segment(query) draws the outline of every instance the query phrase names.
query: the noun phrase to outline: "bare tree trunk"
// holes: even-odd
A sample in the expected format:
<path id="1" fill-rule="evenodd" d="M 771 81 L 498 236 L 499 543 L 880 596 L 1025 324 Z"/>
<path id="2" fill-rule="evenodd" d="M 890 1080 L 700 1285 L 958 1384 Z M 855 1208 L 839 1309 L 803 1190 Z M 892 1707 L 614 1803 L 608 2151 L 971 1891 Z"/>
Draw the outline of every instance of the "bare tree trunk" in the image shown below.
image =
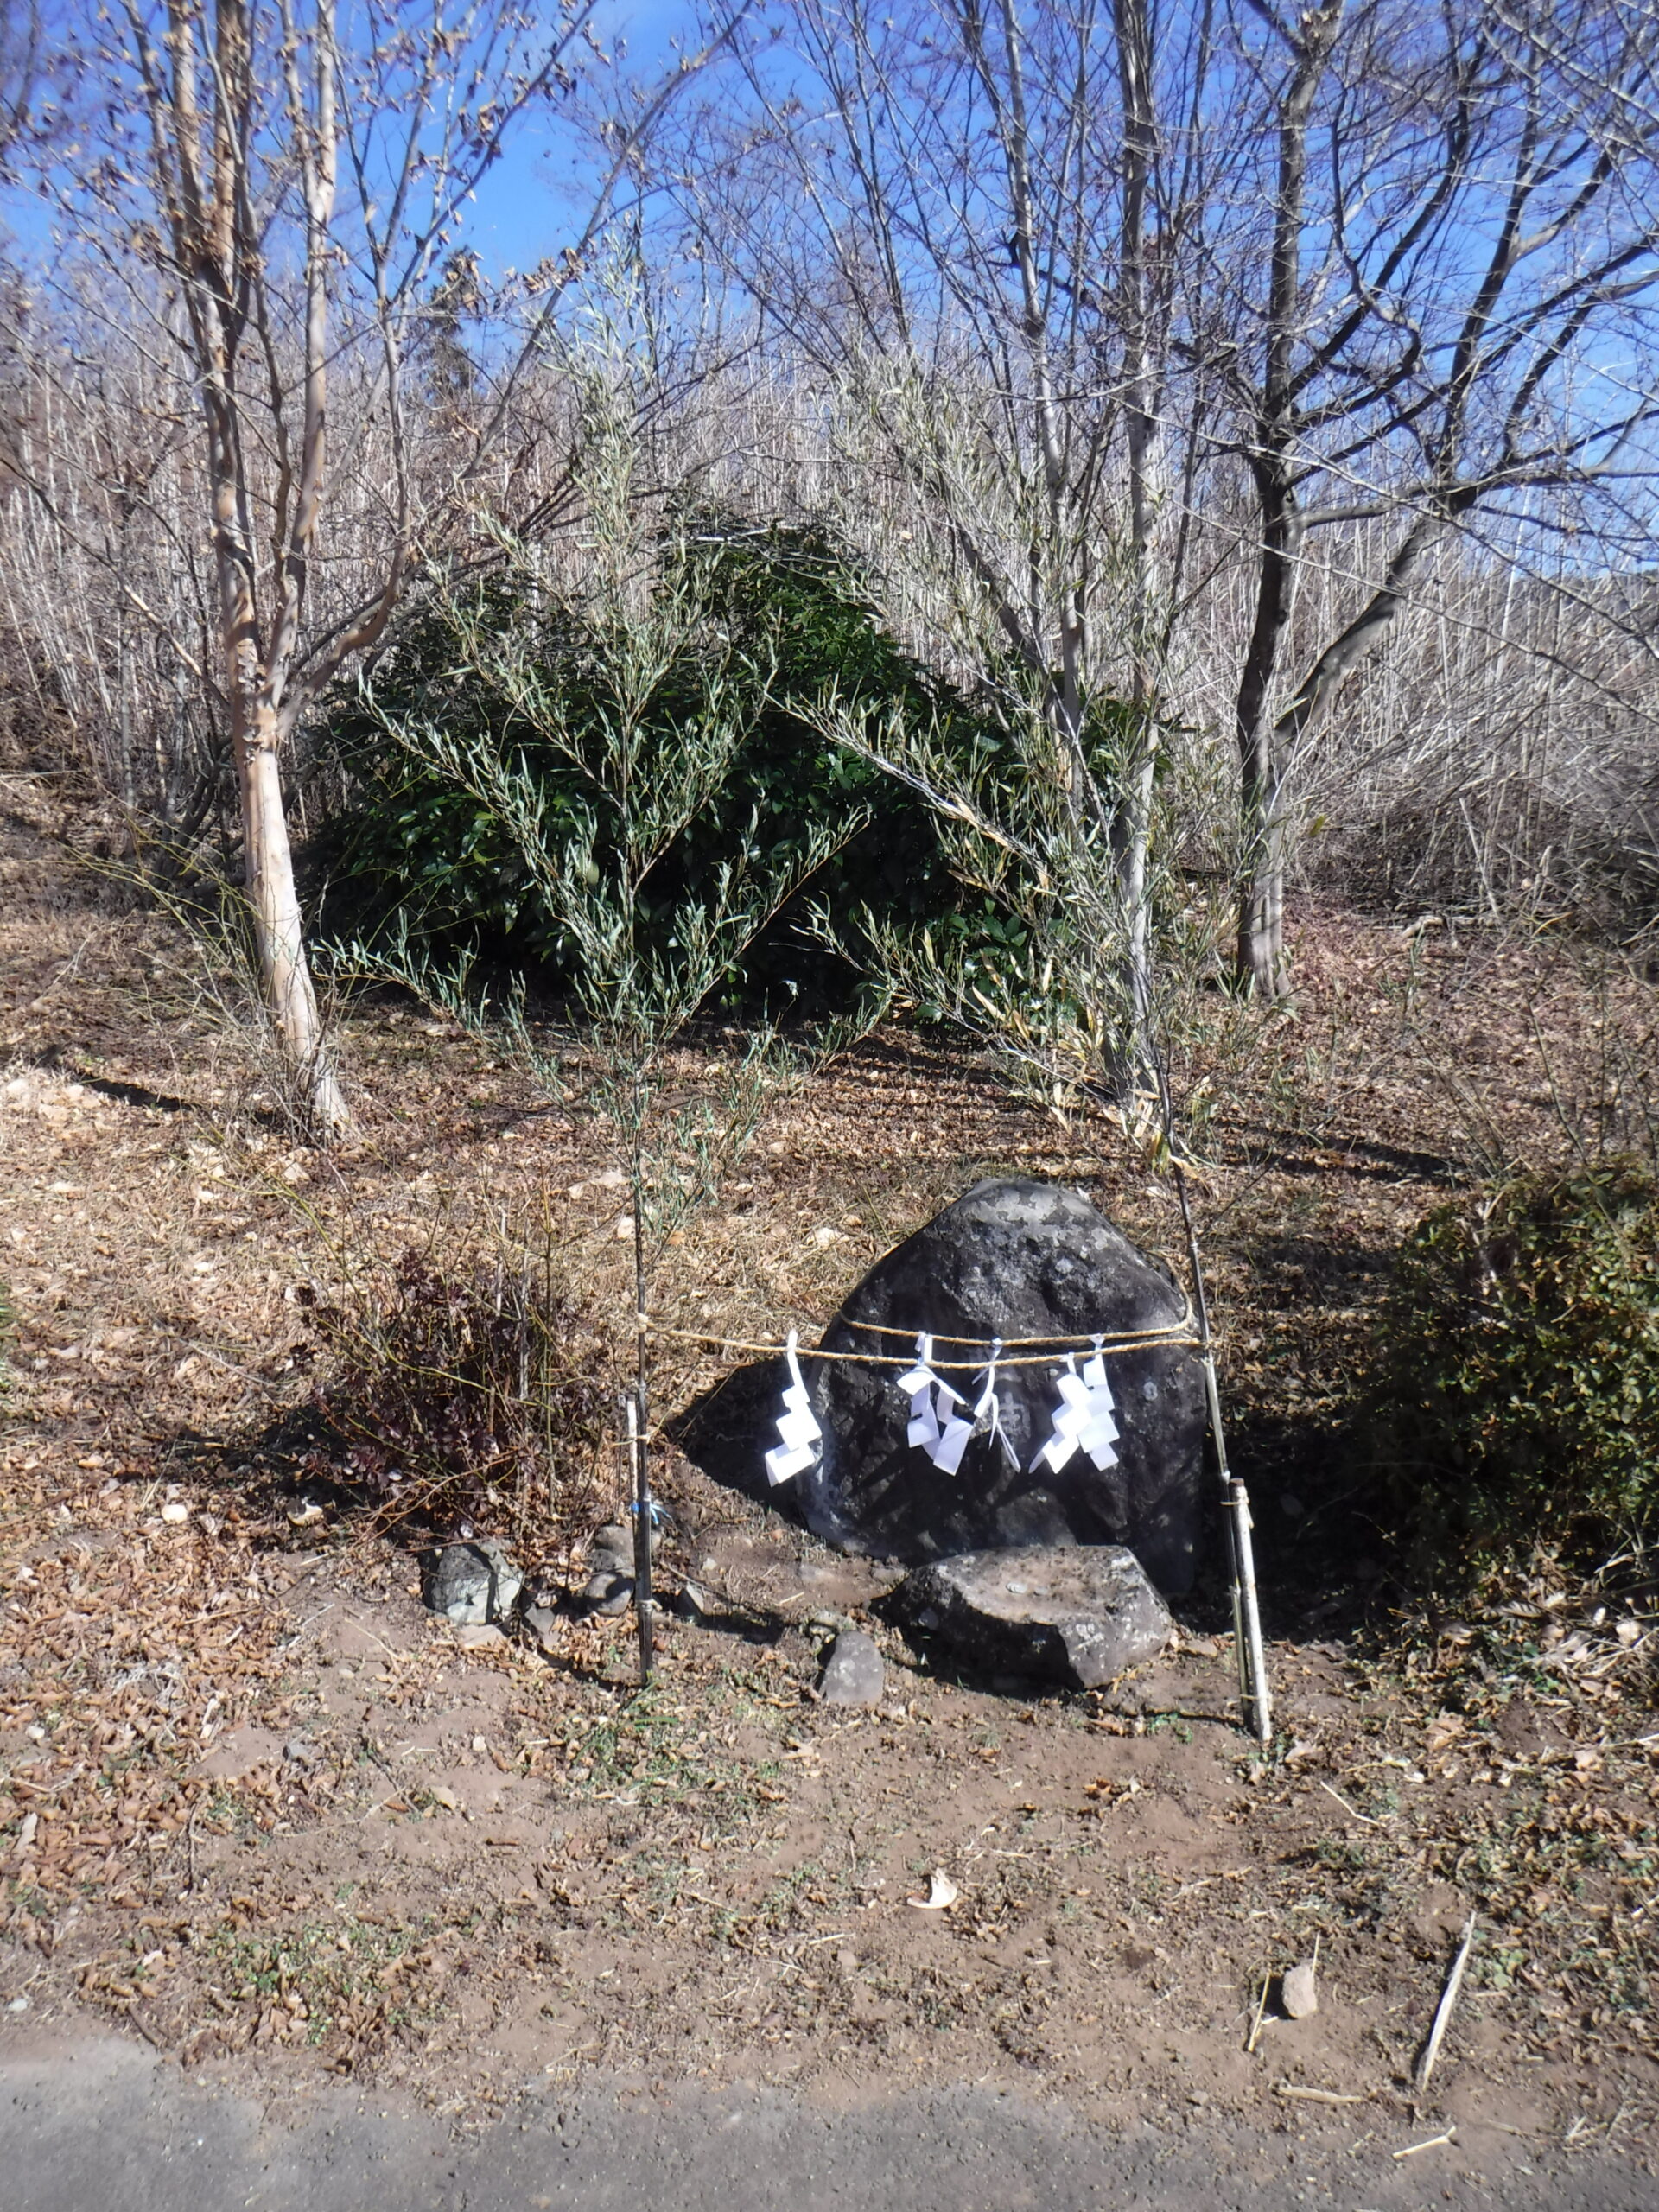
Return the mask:
<path id="1" fill-rule="evenodd" d="M 1236 963 L 1238 979 L 1254 995 L 1276 1000 L 1287 992 L 1282 932 L 1285 828 L 1281 813 L 1282 769 L 1268 704 L 1282 640 L 1290 620 L 1302 534 L 1290 461 L 1297 420 L 1294 349 L 1301 317 L 1301 259 L 1310 112 L 1341 25 L 1345 0 L 1330 0 L 1330 5 L 1304 13 L 1287 38 L 1294 64 L 1278 111 L 1279 156 L 1270 263 L 1265 354 L 1250 462 L 1258 492 L 1261 537 L 1255 615 L 1237 696 L 1236 730 L 1240 755 L 1242 832 Z"/>
<path id="2" fill-rule="evenodd" d="M 307 1119 L 315 1137 L 332 1141 L 349 1127 L 349 1116 L 329 1049 L 304 946 L 302 921 L 295 879 L 291 843 L 282 789 L 276 719 L 269 709 L 256 709 L 251 727 L 236 736 L 235 753 L 244 836 L 245 892 L 250 907 L 265 1001 L 283 1053 L 295 1073 Z"/>
<path id="3" fill-rule="evenodd" d="M 1241 778 L 1236 974 L 1253 995 L 1276 1000 L 1287 989 L 1282 935 L 1285 840 L 1281 811 L 1281 764 L 1268 702 L 1281 642 L 1293 611 L 1300 532 L 1294 497 L 1274 470 L 1263 467 L 1259 475 L 1263 528 L 1255 619 L 1236 705 Z"/>
<path id="4" fill-rule="evenodd" d="M 1154 791 L 1159 748 L 1155 517 L 1153 474 L 1158 432 L 1146 240 L 1147 204 L 1155 146 L 1151 36 L 1147 0 L 1114 0 L 1123 143 L 1120 287 L 1124 349 L 1124 404 L 1131 562 L 1131 738 L 1114 826 L 1113 845 L 1126 931 L 1132 1081 L 1152 1067 L 1149 852 Z"/>

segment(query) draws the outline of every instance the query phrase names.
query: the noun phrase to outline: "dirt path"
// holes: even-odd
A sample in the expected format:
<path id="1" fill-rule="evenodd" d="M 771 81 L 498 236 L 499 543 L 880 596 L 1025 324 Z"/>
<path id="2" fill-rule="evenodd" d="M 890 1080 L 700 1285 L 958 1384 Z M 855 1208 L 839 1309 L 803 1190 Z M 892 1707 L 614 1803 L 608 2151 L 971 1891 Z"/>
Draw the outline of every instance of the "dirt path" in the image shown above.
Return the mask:
<path id="1" fill-rule="evenodd" d="M 865 2212 L 1351 2212 L 1450 2205 L 1517 2212 L 1650 2212 L 1652 2177 L 1600 2152 L 1520 2154 L 1512 2139 L 1475 2126 L 1403 2161 L 1392 2153 L 1415 2139 L 1399 2130 L 1380 2139 L 1348 2120 L 1268 2138 L 1196 2114 L 1160 2127 L 1090 2124 L 1060 2105 L 967 2088 L 892 2096 L 876 2082 L 838 2108 L 742 2083 L 720 2094 L 683 2089 L 658 2096 L 594 2079 L 576 2094 L 536 2088 L 492 2122 L 457 2138 L 429 2113 L 340 2091 L 320 2090 L 302 2112 L 270 2117 L 256 2098 L 201 2088 L 125 2044 L 0 2057 L 0 2156 L 12 2212 L 539 2212 L 565 2205 L 585 2211 L 819 2212 L 856 2205 Z"/>

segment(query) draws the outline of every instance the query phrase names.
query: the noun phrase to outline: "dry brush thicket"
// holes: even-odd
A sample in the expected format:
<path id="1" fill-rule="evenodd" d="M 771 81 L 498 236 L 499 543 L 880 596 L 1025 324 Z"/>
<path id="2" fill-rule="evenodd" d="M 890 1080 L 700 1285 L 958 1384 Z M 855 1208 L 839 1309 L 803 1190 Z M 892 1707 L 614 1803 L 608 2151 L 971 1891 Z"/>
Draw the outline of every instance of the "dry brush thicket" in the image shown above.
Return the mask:
<path id="1" fill-rule="evenodd" d="M 1653 580 L 1645 575 L 1541 576 L 1478 550 L 1456 545 L 1419 582 L 1414 600 L 1295 774 L 1296 874 L 1393 907 L 1574 912 L 1625 934 L 1648 927 L 1659 884 L 1659 668 Z M 50 502 L 10 485 L 0 554 L 9 770 L 80 771 L 90 790 L 116 800 L 136 833 L 172 858 L 235 867 L 238 835 L 224 715 L 203 674 L 213 621 L 194 453 L 167 428 L 140 372 L 45 347 L 10 360 L 11 432 Z M 689 486 L 766 519 L 831 519 L 864 560 L 884 615 L 908 645 L 957 676 L 969 676 L 937 578 L 909 556 L 925 518 L 906 487 L 868 469 L 849 483 L 848 446 L 824 401 L 788 361 L 699 377 L 690 397 L 656 413 L 652 455 L 662 487 Z M 1204 873 L 1227 873 L 1236 854 L 1236 785 L 1227 695 L 1249 626 L 1249 549 L 1238 518 L 1203 517 L 1205 588 L 1187 608 L 1165 668 L 1174 815 L 1183 861 Z M 489 523 L 563 530 L 548 550 L 561 564 L 581 558 L 567 459 L 575 395 L 565 374 L 543 366 L 518 394 L 512 451 L 455 534 L 449 565 L 490 558 Z M 376 546 L 377 442 L 369 423 L 330 501 L 331 552 L 310 587 L 321 622 L 360 602 Z M 1307 569 L 1298 621 L 1315 636 L 1374 563 L 1358 546 L 1325 546 Z M 302 732 L 287 776 L 296 834 L 304 841 L 340 797 L 330 760 L 308 748 Z M 335 409 L 371 413 L 371 397 L 346 387 Z M 433 422 L 429 445 L 442 459 L 443 424 Z"/>

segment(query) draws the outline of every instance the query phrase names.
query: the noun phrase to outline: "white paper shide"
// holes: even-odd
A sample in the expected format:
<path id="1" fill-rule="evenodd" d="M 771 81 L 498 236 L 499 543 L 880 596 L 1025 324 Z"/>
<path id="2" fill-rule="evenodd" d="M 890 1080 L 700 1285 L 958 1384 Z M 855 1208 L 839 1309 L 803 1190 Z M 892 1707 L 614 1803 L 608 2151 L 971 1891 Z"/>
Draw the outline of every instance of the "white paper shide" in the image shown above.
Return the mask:
<path id="1" fill-rule="evenodd" d="M 797 1332 L 791 1332 L 785 1352 L 791 1378 L 783 1393 L 783 1410 L 776 1421 L 780 1442 L 765 1453 L 765 1465 L 769 1482 L 775 1487 L 795 1478 L 816 1462 L 823 1431 L 812 1410 L 798 1362 Z"/>

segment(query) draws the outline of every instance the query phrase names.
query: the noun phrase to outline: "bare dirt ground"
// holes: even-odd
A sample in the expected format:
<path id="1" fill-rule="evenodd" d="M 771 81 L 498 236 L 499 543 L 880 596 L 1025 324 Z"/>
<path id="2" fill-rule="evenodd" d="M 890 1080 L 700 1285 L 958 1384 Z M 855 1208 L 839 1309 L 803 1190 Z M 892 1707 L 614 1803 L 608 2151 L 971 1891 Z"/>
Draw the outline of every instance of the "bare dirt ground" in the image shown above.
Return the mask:
<path id="1" fill-rule="evenodd" d="M 1311 905 L 1300 916 L 1296 1013 L 1252 1027 L 1219 998 L 1182 1081 L 1198 1103 L 1204 1205 L 1240 1460 L 1254 1485 L 1281 1732 L 1265 1758 L 1233 1726 L 1218 1591 L 1202 1583 L 1175 1653 L 1102 1694 L 1004 1694 L 911 1648 L 865 1610 L 886 1579 L 675 1464 L 661 1483 L 680 1520 L 664 1565 L 715 1593 L 711 1619 L 668 1624 L 656 1684 L 634 1690 L 631 1624 L 562 1622 L 548 1649 L 454 1630 L 419 1607 L 413 1530 L 376 1535 L 346 1500 L 296 1475 L 316 1357 L 299 1293 L 348 1298 L 404 1249 L 456 1252 L 499 1209 L 539 1209 L 576 1295 L 626 1317 L 616 1196 L 581 1134 L 414 1009 L 361 1007 L 347 1031 L 364 1126 L 337 1156 L 308 1154 L 247 1090 L 238 1043 L 197 998 L 189 950 L 14 820 L 0 849 L 0 1269 L 17 1317 L 0 1456 L 0 2056 L 114 2025 L 209 2082 L 278 2098 L 347 2082 L 475 2126 L 535 2087 L 782 2088 L 833 2106 L 957 2084 L 1059 2100 L 1091 2121 L 1269 2127 L 1386 2174 L 1393 2151 L 1456 2128 L 1411 2169 L 1466 2178 L 1492 2158 L 1654 2157 L 1659 2082 L 1651 1902 L 1659 1845 L 1652 1592 L 1523 1579 L 1456 1618 L 1424 1603 L 1344 1501 L 1356 1484 L 1340 1431 L 1389 1253 L 1403 1229 L 1484 1160 L 1559 1156 L 1651 1054 L 1656 995 L 1546 940 L 1433 926 L 1412 933 Z M 880 1037 L 768 1123 L 722 1206 L 689 1230 L 660 1294 L 669 1317 L 740 1336 L 818 1326 L 873 1258 L 986 1171 L 1075 1180 L 1144 1243 L 1175 1251 L 1169 1198 L 1116 1131 L 1058 1131 L 931 1039 Z M 851 1718 L 814 1701 L 818 1652 L 836 1618 L 874 1627 L 889 1662 L 887 1705 Z M 1430 2093 L 1409 2086 L 1459 1926 L 1477 1911 L 1480 1945 Z M 1249 2031 L 1263 1980 L 1318 1949 L 1320 2011 Z M 690 1358 L 661 1377 L 665 1413 L 715 1378 L 714 1362 Z M 916 1909 L 936 1866 L 962 1891 L 949 1912 Z"/>

